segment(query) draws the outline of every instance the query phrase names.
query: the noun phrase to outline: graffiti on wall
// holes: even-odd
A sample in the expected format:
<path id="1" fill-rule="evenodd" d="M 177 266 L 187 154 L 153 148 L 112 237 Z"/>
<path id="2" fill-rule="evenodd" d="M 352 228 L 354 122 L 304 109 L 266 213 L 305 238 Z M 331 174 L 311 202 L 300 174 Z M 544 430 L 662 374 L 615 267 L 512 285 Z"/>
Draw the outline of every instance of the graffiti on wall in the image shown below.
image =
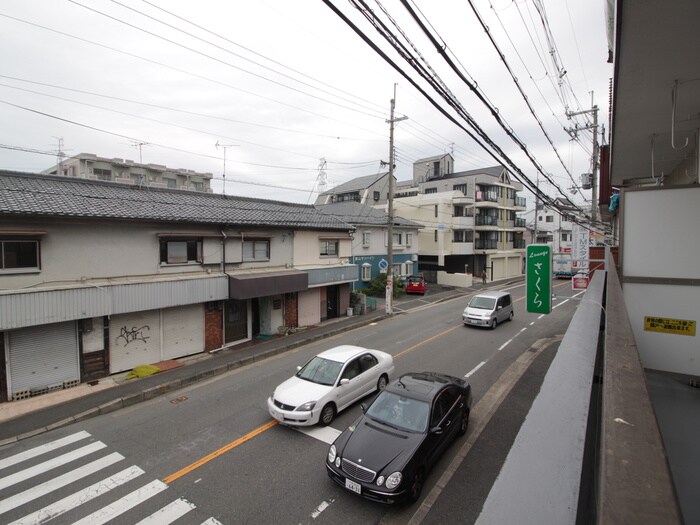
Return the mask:
<path id="1" fill-rule="evenodd" d="M 150 332 L 150 325 L 144 325 L 140 327 L 133 327 L 129 328 L 124 325 L 120 330 L 120 335 L 116 338 L 115 343 L 118 343 L 120 339 L 124 339 L 124 346 L 128 346 L 132 342 L 137 341 L 141 341 L 145 343 L 151 337 L 144 335 L 148 332 Z"/>

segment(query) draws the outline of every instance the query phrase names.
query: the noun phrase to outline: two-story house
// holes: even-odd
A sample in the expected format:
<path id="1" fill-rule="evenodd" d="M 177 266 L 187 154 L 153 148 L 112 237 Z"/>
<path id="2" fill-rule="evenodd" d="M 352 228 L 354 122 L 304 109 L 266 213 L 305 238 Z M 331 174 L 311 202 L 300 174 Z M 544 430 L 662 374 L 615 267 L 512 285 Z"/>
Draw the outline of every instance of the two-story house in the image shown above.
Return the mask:
<path id="1" fill-rule="evenodd" d="M 378 205 L 385 204 L 388 198 L 389 184 L 389 173 L 387 172 L 381 174 L 358 177 L 321 193 L 316 199 L 315 204 L 322 205 L 345 202 L 355 202 L 367 205 Z"/>
<path id="2" fill-rule="evenodd" d="M 434 280 L 436 272 L 479 274 L 484 269 L 492 280 L 521 274 L 523 270 L 525 220 L 517 217 L 517 213 L 525 210 L 526 201 L 517 194 L 522 191 L 522 184 L 512 180 L 504 167 L 498 166 L 456 173 L 452 173 L 453 159 L 449 154 L 416 161 L 413 180 L 397 183 L 394 205 L 395 214 L 425 225 L 419 235 L 419 269 Z"/>
<path id="3" fill-rule="evenodd" d="M 353 283 L 353 289 L 357 290 L 366 288 L 370 281 L 381 273 L 381 265 L 388 262 L 388 214 L 380 209 L 354 201 L 345 201 L 326 205 L 316 205 L 317 209 L 323 213 L 334 215 L 342 221 L 353 226 L 355 230 L 352 243 L 351 262 L 359 267 L 358 280 Z M 393 235 L 392 251 L 393 274 L 399 277 L 411 276 L 417 268 L 418 252 L 418 232 L 422 225 L 395 215 L 393 220 L 392 237 Z"/>
<path id="4" fill-rule="evenodd" d="M 158 164 L 148 164 L 138 163 L 131 160 L 118 158 L 105 158 L 89 153 L 83 153 L 63 159 L 60 163 L 43 171 L 42 174 L 53 175 L 92 180 L 109 181 L 132 185 L 206 192 L 211 192 L 211 180 L 214 176 L 210 173 L 197 172 L 183 168 L 174 169 Z"/>
<path id="5" fill-rule="evenodd" d="M 527 244 L 550 244 L 554 253 L 570 253 L 572 248 L 573 234 L 573 228 L 577 219 L 582 223 L 588 220 L 581 213 L 579 208 L 574 207 L 567 200 L 560 198 L 555 198 L 553 206 L 546 206 L 541 203 L 537 203 L 537 209 L 529 210 L 519 215 L 525 221 L 528 232 Z"/>
<path id="6" fill-rule="evenodd" d="M 0 398 L 19 399 L 147 364 L 233 345 L 260 335 L 276 335 L 282 326 L 310 325 L 345 312 L 349 303 L 350 283 L 357 281 L 357 267 L 350 263 L 352 227 L 334 217 L 318 212 L 313 206 L 212 194 L 121 185 L 114 183 L 0 171 L 0 354 Z"/>

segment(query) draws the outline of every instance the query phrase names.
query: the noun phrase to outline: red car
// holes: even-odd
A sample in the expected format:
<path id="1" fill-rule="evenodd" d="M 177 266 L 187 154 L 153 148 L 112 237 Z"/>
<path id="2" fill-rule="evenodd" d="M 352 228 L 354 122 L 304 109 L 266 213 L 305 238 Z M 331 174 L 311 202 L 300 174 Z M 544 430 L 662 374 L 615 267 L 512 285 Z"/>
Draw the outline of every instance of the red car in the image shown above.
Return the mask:
<path id="1" fill-rule="evenodd" d="M 422 275 L 411 275 L 406 280 L 406 294 L 419 294 L 424 295 L 426 290 L 426 284 L 424 279 Z"/>

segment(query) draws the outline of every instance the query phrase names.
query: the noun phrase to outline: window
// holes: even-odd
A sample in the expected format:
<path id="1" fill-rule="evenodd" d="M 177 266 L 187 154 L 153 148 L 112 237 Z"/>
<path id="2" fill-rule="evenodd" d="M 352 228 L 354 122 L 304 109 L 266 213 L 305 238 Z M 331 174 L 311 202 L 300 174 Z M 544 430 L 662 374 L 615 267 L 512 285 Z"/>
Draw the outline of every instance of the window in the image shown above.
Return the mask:
<path id="1" fill-rule="evenodd" d="M 370 246 L 371 236 L 371 232 L 363 232 L 362 242 L 363 246 Z"/>
<path id="2" fill-rule="evenodd" d="M 100 180 L 106 181 L 110 181 L 112 177 L 112 173 L 110 169 L 108 169 L 94 168 L 93 172 L 97 179 Z"/>
<path id="3" fill-rule="evenodd" d="M 400 233 L 393 233 L 393 245 L 396 246 L 402 246 L 403 244 L 403 235 Z"/>
<path id="4" fill-rule="evenodd" d="M 35 240 L 21 240 L 0 240 L 0 270 L 37 270 L 40 268 L 39 263 L 39 241 Z"/>
<path id="5" fill-rule="evenodd" d="M 401 274 L 401 269 L 402 265 L 399 263 L 395 264 L 393 264 L 392 269 L 392 274 L 396 276 L 400 276 Z"/>
<path id="6" fill-rule="evenodd" d="M 339 240 L 330 240 L 328 241 L 321 241 L 320 246 L 320 256 L 337 256 L 339 252 Z"/>
<path id="7" fill-rule="evenodd" d="M 435 230 L 434 233 L 434 242 L 438 243 L 438 230 Z"/>
<path id="8" fill-rule="evenodd" d="M 372 368 L 378 364 L 378 360 L 371 354 L 366 354 L 360 357 L 361 374 L 368 370 Z"/>
<path id="9" fill-rule="evenodd" d="M 160 240 L 160 262 L 163 264 L 177 264 L 202 263 L 202 239 L 188 239 L 184 238 L 172 239 L 165 238 Z"/>
<path id="10" fill-rule="evenodd" d="M 434 208 L 434 217 L 438 218 L 438 205 L 435 205 Z"/>
<path id="11" fill-rule="evenodd" d="M 426 188 L 424 192 L 426 194 L 432 194 L 437 193 L 437 188 Z"/>
<path id="12" fill-rule="evenodd" d="M 467 184 L 457 184 L 453 186 L 453 190 L 462 192 L 466 197 L 467 193 Z"/>
<path id="13" fill-rule="evenodd" d="M 371 265 L 367 263 L 366 263 L 362 265 L 362 275 L 361 277 L 362 281 L 371 281 Z"/>
<path id="14" fill-rule="evenodd" d="M 410 261 L 405 263 L 405 271 L 404 275 L 409 275 L 407 276 L 413 275 L 413 262 Z"/>
<path id="15" fill-rule="evenodd" d="M 412 244 L 413 234 L 411 233 L 406 233 L 405 236 L 405 242 L 406 246 L 411 246 Z"/>
<path id="16" fill-rule="evenodd" d="M 251 239 L 243 241 L 243 262 L 260 261 L 265 261 L 270 259 L 270 243 L 269 239 Z"/>
<path id="17" fill-rule="evenodd" d="M 380 199 L 380 192 L 378 191 L 374 191 L 373 194 L 373 200 L 375 201 L 379 201 Z"/>
<path id="18" fill-rule="evenodd" d="M 165 179 L 167 187 L 167 188 L 172 189 L 176 189 L 177 185 L 177 181 L 175 179 L 171 178 L 167 178 Z"/>
<path id="19" fill-rule="evenodd" d="M 550 215 L 546 216 L 546 221 L 547 223 L 551 223 L 555 220 L 554 219 L 553 215 Z"/>

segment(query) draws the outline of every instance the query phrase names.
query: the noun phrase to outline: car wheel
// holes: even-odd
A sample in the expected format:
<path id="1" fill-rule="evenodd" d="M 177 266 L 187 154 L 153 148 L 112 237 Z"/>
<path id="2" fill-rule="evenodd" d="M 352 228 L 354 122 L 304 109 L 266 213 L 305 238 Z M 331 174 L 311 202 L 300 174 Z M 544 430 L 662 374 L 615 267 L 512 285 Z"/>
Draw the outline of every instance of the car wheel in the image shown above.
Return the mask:
<path id="1" fill-rule="evenodd" d="M 509 317 L 509 321 L 512 321 L 514 318 L 514 313 L 515 312 L 511 311 Z"/>
<path id="2" fill-rule="evenodd" d="M 321 411 L 319 419 L 319 424 L 322 426 L 327 426 L 332 422 L 335 417 L 336 413 L 336 409 L 332 403 L 327 403 L 329 404 L 325 405 Z"/>
<path id="3" fill-rule="evenodd" d="M 491 322 L 490 328 L 493 329 L 495 329 L 497 326 L 497 319 L 494 318 Z"/>
<path id="4" fill-rule="evenodd" d="M 386 375 L 382 375 L 378 380 L 377 385 L 377 392 L 381 392 L 386 387 L 388 383 L 388 379 Z"/>
<path id="5" fill-rule="evenodd" d="M 420 497 L 422 491 L 424 479 L 424 472 L 421 468 L 413 476 L 409 490 L 408 497 L 410 502 L 416 502 Z"/>
<path id="6" fill-rule="evenodd" d="M 458 433 L 458 435 L 462 436 L 466 434 L 468 427 L 469 415 L 469 411 L 468 409 L 463 412 L 462 418 L 460 422 L 460 427 Z"/>

